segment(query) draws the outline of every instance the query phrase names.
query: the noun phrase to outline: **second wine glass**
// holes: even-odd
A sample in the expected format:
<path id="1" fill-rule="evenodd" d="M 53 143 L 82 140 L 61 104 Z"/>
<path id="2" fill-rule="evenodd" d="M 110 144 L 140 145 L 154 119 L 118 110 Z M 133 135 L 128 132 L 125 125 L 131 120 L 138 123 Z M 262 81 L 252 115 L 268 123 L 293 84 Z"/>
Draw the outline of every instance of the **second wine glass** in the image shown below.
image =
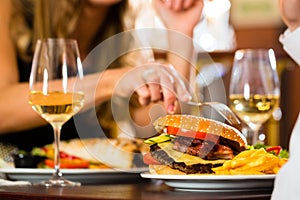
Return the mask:
<path id="1" fill-rule="evenodd" d="M 76 41 L 71 39 L 44 39 L 37 41 L 32 67 L 29 86 L 30 86 L 29 103 L 36 112 L 43 118 L 52 125 L 54 132 L 54 172 L 52 178 L 49 180 L 42 182 L 43 185 L 48 186 L 78 186 L 80 183 L 67 180 L 63 178 L 60 168 L 60 155 L 59 144 L 62 125 L 67 121 L 82 108 L 84 103 L 83 80 L 83 74 L 82 65 L 80 60 L 78 47 Z"/>
<path id="2" fill-rule="evenodd" d="M 280 87 L 278 75 L 276 69 L 276 60 L 274 52 L 272 49 L 243 49 L 235 51 L 234 61 L 232 71 L 229 91 L 230 107 L 236 113 L 238 117 L 248 125 L 252 131 L 252 136 L 248 139 L 250 144 L 255 144 L 258 142 L 264 142 L 263 139 L 258 139 L 258 133 L 263 123 L 265 123 L 271 116 L 275 108 L 278 108 L 280 93 Z"/>

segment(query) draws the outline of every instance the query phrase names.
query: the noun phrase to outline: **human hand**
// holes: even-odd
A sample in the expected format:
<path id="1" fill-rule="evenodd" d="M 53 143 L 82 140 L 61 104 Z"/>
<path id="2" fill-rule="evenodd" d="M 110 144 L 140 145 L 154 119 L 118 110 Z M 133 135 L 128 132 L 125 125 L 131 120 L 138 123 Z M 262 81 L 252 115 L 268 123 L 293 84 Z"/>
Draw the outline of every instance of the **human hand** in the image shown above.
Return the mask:
<path id="1" fill-rule="evenodd" d="M 171 65 L 165 65 L 158 63 L 148 63 L 143 65 L 133 68 L 122 76 L 120 80 L 117 84 L 115 88 L 114 95 L 125 97 L 129 97 L 135 94 L 138 96 L 138 100 L 141 105 L 145 106 L 153 102 L 163 101 L 166 111 L 171 114 L 175 112 L 177 104 L 176 102 L 178 98 L 182 101 L 187 101 L 191 99 L 191 95 L 186 88 L 185 82 Z"/>
<path id="2" fill-rule="evenodd" d="M 199 21 L 201 16 L 204 4 L 203 0 L 153 0 L 153 3 L 156 10 L 160 16 L 166 27 L 170 29 L 179 31 L 185 34 L 191 35 L 193 31 L 194 28 Z"/>
<path id="3" fill-rule="evenodd" d="M 279 7 L 282 18 L 285 23 L 291 31 L 295 30 L 296 28 L 300 26 L 300 1 L 298 0 L 279 0 Z"/>

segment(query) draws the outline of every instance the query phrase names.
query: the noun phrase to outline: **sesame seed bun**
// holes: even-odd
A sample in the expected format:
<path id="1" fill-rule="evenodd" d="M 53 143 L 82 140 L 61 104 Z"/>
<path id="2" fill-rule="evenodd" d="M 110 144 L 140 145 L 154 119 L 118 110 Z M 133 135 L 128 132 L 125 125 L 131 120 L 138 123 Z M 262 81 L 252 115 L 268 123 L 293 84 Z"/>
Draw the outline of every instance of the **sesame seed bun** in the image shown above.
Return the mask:
<path id="1" fill-rule="evenodd" d="M 214 120 L 197 116 L 191 115 L 167 115 L 157 119 L 153 124 L 155 128 L 159 133 L 163 132 L 164 128 L 168 126 L 169 126 L 182 129 L 190 130 L 198 132 L 203 132 L 219 136 L 236 142 L 239 143 L 241 149 L 245 149 L 247 147 L 247 143 L 246 138 L 242 135 L 240 131 L 233 127 L 221 122 Z"/>

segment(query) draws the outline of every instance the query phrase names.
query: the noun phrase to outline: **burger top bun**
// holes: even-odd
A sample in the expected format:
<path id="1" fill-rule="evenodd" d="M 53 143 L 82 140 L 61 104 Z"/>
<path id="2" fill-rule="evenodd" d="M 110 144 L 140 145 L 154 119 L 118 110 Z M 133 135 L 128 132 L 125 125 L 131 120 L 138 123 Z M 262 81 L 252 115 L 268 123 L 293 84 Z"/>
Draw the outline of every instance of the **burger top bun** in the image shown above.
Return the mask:
<path id="1" fill-rule="evenodd" d="M 238 142 L 240 146 L 245 148 L 247 147 L 247 143 L 246 139 L 240 132 L 240 131 L 233 127 L 221 122 L 214 120 L 197 116 L 189 115 L 167 115 L 162 117 L 161 117 L 156 120 L 153 125 L 158 132 L 162 132 L 165 127 L 169 126 L 177 128 L 195 131 L 199 132 L 203 132 L 220 136 L 224 138 Z"/>

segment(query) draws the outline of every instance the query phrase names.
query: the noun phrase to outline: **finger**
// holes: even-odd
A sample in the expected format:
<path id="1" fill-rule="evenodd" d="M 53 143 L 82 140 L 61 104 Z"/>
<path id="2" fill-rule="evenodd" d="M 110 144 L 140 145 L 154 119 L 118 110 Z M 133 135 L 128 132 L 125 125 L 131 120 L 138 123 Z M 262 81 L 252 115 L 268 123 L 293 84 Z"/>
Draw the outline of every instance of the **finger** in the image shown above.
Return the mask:
<path id="1" fill-rule="evenodd" d="M 176 94 L 174 86 L 174 81 L 173 77 L 163 70 L 162 69 L 162 73 L 160 75 L 161 79 L 160 80 L 161 87 L 164 103 L 165 108 L 168 113 L 172 114 L 175 112 L 176 108 Z"/>
<path id="2" fill-rule="evenodd" d="M 151 101 L 155 102 L 162 99 L 161 89 L 160 84 L 160 77 L 155 69 L 151 68 L 146 70 L 145 70 L 143 74 L 143 78 L 148 87 L 150 93 L 150 97 Z"/>
<path id="3" fill-rule="evenodd" d="M 169 114 L 174 114 L 177 106 L 176 105 L 176 98 L 174 94 L 176 94 L 170 90 L 166 87 L 165 87 L 163 88 L 162 89 L 162 93 L 164 102 L 164 106 L 166 110 Z"/>
<path id="4" fill-rule="evenodd" d="M 150 92 L 150 97 L 152 102 L 156 102 L 163 99 L 162 97 L 161 88 L 159 84 L 153 83 L 148 83 L 148 87 Z"/>
<path id="5" fill-rule="evenodd" d="M 183 8 L 183 0 L 172 0 L 172 2 L 171 9 L 175 11 L 181 11 Z"/>
<path id="6" fill-rule="evenodd" d="M 184 0 L 183 5 L 183 9 L 189 9 L 193 4 L 195 0 Z"/>
<path id="7" fill-rule="evenodd" d="M 150 102 L 150 96 L 151 98 L 150 92 L 147 86 L 145 85 L 144 85 L 140 87 L 135 90 L 135 91 L 138 96 L 138 100 L 140 104 L 144 106 L 149 104 Z"/>
<path id="8" fill-rule="evenodd" d="M 172 0 L 162 0 L 160 1 L 154 1 L 154 3 L 155 3 L 160 6 L 162 6 L 158 4 L 164 3 L 163 4 L 170 9 L 172 8 Z"/>

